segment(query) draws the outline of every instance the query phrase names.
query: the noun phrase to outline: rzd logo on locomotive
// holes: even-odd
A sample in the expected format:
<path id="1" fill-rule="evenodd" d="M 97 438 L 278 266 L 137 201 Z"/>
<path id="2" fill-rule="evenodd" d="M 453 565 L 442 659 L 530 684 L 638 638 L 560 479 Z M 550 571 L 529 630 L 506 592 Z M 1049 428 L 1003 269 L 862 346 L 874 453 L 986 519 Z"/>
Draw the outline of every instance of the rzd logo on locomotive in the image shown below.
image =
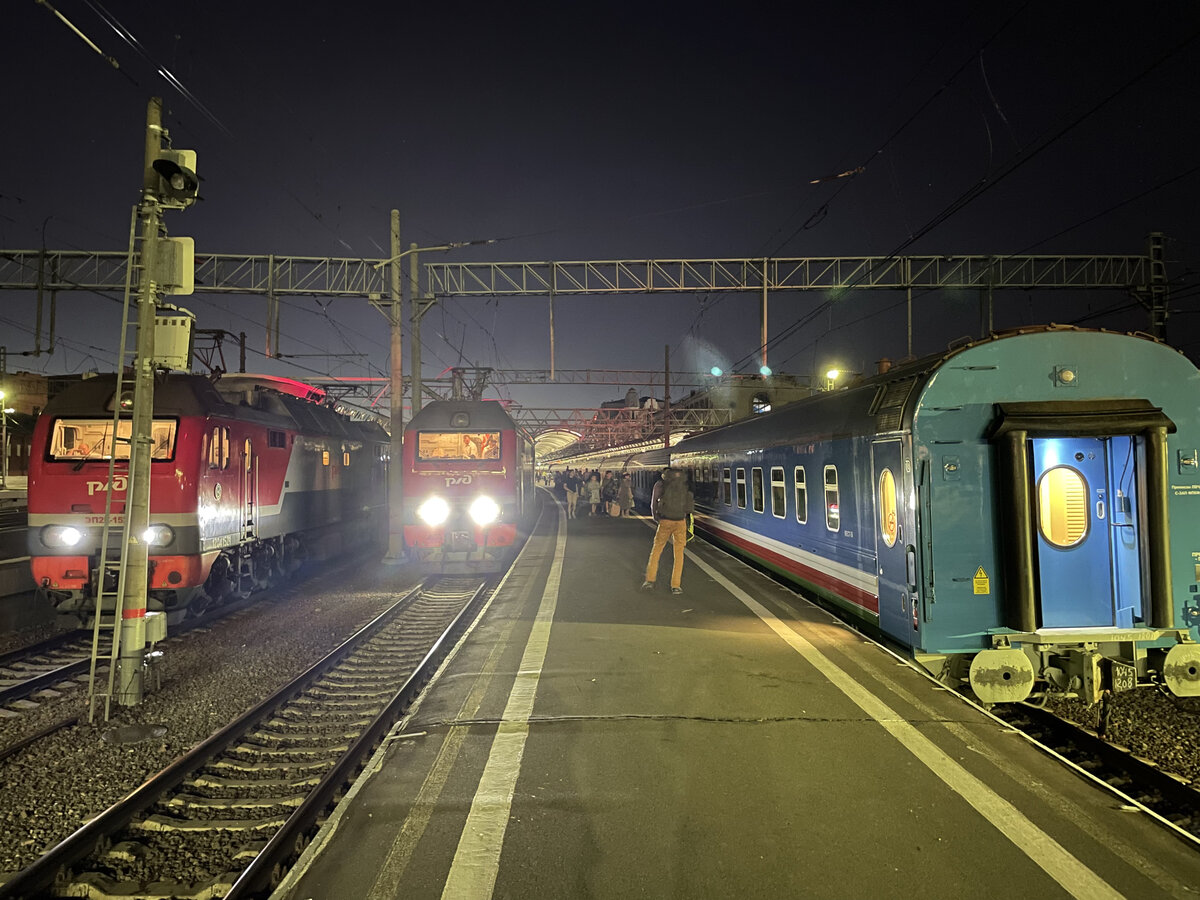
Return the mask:
<path id="1" fill-rule="evenodd" d="M 97 492 L 109 492 L 109 485 L 103 481 L 86 481 L 88 496 L 92 496 Z M 123 492 L 127 490 L 128 475 L 114 475 L 112 482 L 112 492 Z"/>
<path id="2" fill-rule="evenodd" d="M 468 474 L 457 476 L 448 476 L 444 478 L 445 484 L 448 487 L 460 485 L 468 485 L 472 483 L 472 475 Z"/>

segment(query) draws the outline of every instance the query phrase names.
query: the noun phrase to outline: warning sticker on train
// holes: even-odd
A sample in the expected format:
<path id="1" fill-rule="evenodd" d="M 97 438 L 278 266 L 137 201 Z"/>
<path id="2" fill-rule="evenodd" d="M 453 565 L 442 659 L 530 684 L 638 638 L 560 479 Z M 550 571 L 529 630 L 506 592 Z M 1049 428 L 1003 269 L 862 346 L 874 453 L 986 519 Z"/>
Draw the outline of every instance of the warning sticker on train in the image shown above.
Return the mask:
<path id="1" fill-rule="evenodd" d="M 976 569 L 973 579 L 973 593 L 976 595 L 985 595 L 990 593 L 990 578 L 981 566 Z"/>

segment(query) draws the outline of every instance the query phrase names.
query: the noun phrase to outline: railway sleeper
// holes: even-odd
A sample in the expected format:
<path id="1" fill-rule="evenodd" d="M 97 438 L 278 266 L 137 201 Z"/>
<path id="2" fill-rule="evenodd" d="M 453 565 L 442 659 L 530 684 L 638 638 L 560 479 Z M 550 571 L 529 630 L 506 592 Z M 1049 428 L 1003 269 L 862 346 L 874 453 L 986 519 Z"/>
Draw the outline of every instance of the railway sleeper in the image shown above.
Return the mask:
<path id="1" fill-rule="evenodd" d="M 275 831 L 281 828 L 287 820 L 287 816 L 257 819 L 214 819 L 194 820 L 180 819 L 159 814 L 155 814 L 129 824 L 130 829 L 149 833 L 172 832 L 214 832 Z"/>
<path id="2" fill-rule="evenodd" d="M 225 798 L 211 798 L 193 794 L 177 794 L 159 804 L 173 814 L 179 810 L 187 811 L 194 810 L 258 810 L 282 807 L 294 809 L 304 801 L 306 794 L 293 794 L 283 797 L 276 796 L 256 798 L 247 797 Z"/>
<path id="3" fill-rule="evenodd" d="M 276 748 L 245 745 L 226 751 L 240 759 L 264 760 L 279 760 L 287 764 L 319 761 L 328 757 L 342 754 L 348 750 L 349 742 L 342 742 L 309 747 Z"/>
<path id="4" fill-rule="evenodd" d="M 203 883 L 185 885 L 175 882 L 132 883 L 115 879 L 96 873 L 83 873 L 67 889 L 76 892 L 69 895 L 75 897 L 85 896 L 91 900 L 130 900 L 134 897 L 144 900 L 217 900 L 227 894 L 232 887 L 237 873 L 222 875 Z M 77 893 L 81 889 L 85 890 L 86 894 Z"/>
<path id="5" fill-rule="evenodd" d="M 338 729 L 327 732 L 318 732 L 310 731 L 287 733 L 271 731 L 256 731 L 248 736 L 251 741 L 272 750 L 285 750 L 292 748 L 304 750 L 321 748 L 331 741 L 336 741 L 347 745 L 355 739 L 360 732 L 355 730 Z"/>
<path id="6" fill-rule="evenodd" d="M 220 770 L 258 774 L 272 773 L 275 778 L 304 777 L 310 774 L 322 774 L 333 765 L 333 761 L 329 759 L 314 760 L 306 763 L 290 763 L 285 762 L 226 759 L 221 759 L 207 764 L 205 770 Z"/>
<path id="7" fill-rule="evenodd" d="M 244 791 L 250 789 L 273 790 L 285 790 L 312 787 L 320 782 L 321 774 L 314 774 L 289 778 L 260 779 L 252 780 L 245 778 L 227 778 L 210 775 L 199 776 L 184 782 L 187 787 L 198 790 L 235 790 Z"/>

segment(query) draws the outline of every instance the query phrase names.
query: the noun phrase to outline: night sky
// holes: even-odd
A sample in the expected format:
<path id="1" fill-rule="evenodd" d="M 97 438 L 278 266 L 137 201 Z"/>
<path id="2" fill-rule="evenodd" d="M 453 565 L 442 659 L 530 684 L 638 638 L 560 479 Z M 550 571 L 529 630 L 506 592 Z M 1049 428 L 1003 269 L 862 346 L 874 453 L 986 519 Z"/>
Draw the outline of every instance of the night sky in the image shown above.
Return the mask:
<path id="1" fill-rule="evenodd" d="M 1200 361 L 1200 5 L 1190 1 L 1152 4 L 941 3 L 773 4 L 418 4 L 52 0 L 53 6 L 121 66 L 117 71 L 36 0 L 6 0 L 0 39 L 0 74 L 9 90 L 0 160 L 0 247 L 123 251 L 140 185 L 146 100 L 162 95 L 173 144 L 197 151 L 203 203 L 166 216 L 170 234 L 195 238 L 197 252 L 387 257 L 389 209 L 399 208 L 403 244 L 496 239 L 437 258 L 496 261 L 982 253 L 1145 253 L 1148 232 L 1165 232 L 1173 292 L 1168 341 Z M 673 371 L 756 370 L 759 344 L 756 295 L 561 298 L 555 302 L 558 368 L 660 369 L 669 344 Z M 196 295 L 180 300 L 197 314 L 198 326 L 250 333 L 249 369 L 299 377 L 387 373 L 386 321 L 362 301 L 287 298 L 281 318 L 283 360 L 264 359 L 264 300 Z M 546 369 L 550 362 L 546 299 L 448 299 L 425 319 L 425 377 L 457 364 Z M 905 355 L 903 294 L 853 291 L 769 350 L 774 369 L 807 376 L 831 366 L 870 372 L 878 358 Z M 57 373 L 114 367 L 120 298 L 74 293 L 60 296 L 60 344 L 53 356 L 16 357 L 33 346 L 33 296 L 8 291 L 0 316 L 10 367 Z M 997 294 L 996 327 L 1056 321 L 1125 330 L 1147 329 L 1147 314 L 1120 293 Z M 931 352 L 980 329 L 977 296 L 920 295 L 914 352 Z M 623 388 L 512 386 L 499 394 L 530 406 L 588 406 L 625 394 Z M 770 333 L 778 334 L 828 299 L 812 292 L 774 295 Z M 929 227 L 965 195 L 984 189 L 941 223 Z M 161 67 L 184 85 L 186 96 L 156 72 Z M 856 176 L 810 182 L 862 167 Z"/>

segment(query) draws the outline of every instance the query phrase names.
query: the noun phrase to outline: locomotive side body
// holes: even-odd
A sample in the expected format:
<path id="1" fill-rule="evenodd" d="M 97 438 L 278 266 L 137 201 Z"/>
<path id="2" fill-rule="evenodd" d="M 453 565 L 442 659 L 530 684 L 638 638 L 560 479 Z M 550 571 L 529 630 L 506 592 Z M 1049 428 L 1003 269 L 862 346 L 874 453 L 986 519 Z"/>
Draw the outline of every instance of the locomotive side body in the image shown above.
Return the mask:
<path id="1" fill-rule="evenodd" d="M 1036 687 L 1096 698 L 1104 688 L 1125 689 L 1160 678 L 1178 695 L 1200 695 L 1200 655 L 1197 644 L 1200 538 L 1200 418 L 1195 401 L 1200 375 L 1184 357 L 1156 341 L 1133 336 L 1050 327 L 997 336 L 900 367 L 840 391 L 825 393 L 681 442 L 672 452 L 672 463 L 691 470 L 697 496 L 698 524 L 712 539 L 800 583 L 910 649 L 930 670 L 951 680 L 969 680 L 977 695 L 989 703 L 1024 699 Z"/>
<path id="2" fill-rule="evenodd" d="M 521 532 L 536 506 L 533 442 L 497 401 L 437 401 L 424 406 L 405 427 L 403 445 L 404 541 L 413 560 L 427 573 L 490 572 L 504 569 L 515 553 Z"/>
<path id="3" fill-rule="evenodd" d="M 150 483 L 151 538 L 149 588 L 151 609 L 199 608 L 228 597 L 247 594 L 294 570 L 305 558 L 326 556 L 379 539 L 382 533 L 385 431 L 376 424 L 355 422 L 301 398 L 280 393 L 281 379 L 235 376 L 215 387 L 201 376 L 171 375 L 156 386 Z M 29 547 L 34 578 L 63 611 L 88 610 L 93 602 L 106 504 L 111 518 L 107 559 L 117 558 L 128 483 L 128 420 L 122 420 L 115 442 L 111 436 L 115 378 L 102 376 L 77 384 L 52 401 L 36 425 L 29 483 Z M 109 463 L 117 457 L 109 484 Z"/>

